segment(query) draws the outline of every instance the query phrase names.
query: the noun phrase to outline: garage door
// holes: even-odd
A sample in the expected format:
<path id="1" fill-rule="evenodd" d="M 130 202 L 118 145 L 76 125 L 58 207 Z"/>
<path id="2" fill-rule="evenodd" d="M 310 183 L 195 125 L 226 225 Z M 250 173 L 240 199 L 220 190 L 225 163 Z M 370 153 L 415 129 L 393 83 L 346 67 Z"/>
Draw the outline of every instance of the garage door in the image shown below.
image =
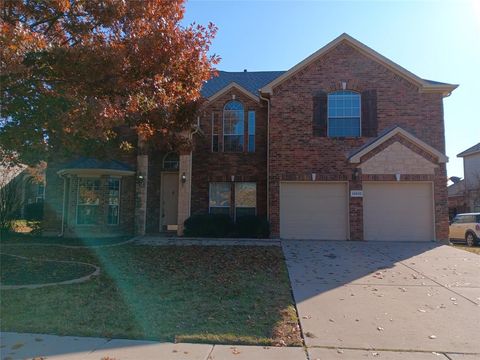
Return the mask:
<path id="1" fill-rule="evenodd" d="M 347 239 L 347 188 L 345 183 L 296 183 L 285 182 L 280 184 L 280 237 L 286 239 L 313 239 L 336 240 L 343 240 Z"/>
<path id="2" fill-rule="evenodd" d="M 430 241 L 434 239 L 434 226 L 433 213 L 432 190 L 431 183 L 405 183 L 373 182 L 363 184 L 364 230 L 364 240 L 390 241 Z"/>

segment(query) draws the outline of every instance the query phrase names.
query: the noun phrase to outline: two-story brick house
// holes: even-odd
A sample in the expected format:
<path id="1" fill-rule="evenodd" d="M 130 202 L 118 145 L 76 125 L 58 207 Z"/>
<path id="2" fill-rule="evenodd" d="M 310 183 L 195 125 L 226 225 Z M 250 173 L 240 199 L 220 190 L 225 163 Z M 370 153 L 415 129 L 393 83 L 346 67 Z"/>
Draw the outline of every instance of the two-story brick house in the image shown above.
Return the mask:
<path id="1" fill-rule="evenodd" d="M 447 240 L 448 234 L 443 98 L 449 95 L 457 86 L 421 79 L 348 35 L 343 34 L 286 72 L 221 72 L 204 85 L 197 126 L 192 130 L 193 150 L 177 153 L 157 150 L 140 153 L 125 163 L 88 160 L 51 171 L 52 184 L 57 184 L 49 203 L 49 185 L 47 181 L 47 204 L 51 210 L 46 222 L 48 230 L 70 234 L 124 231 L 143 233 L 176 230 L 181 233 L 184 220 L 195 213 L 228 213 L 234 218 L 248 213 L 269 217 L 272 237 L 300 239 L 365 240 Z M 59 175 L 63 176 L 65 191 L 60 194 Z"/>

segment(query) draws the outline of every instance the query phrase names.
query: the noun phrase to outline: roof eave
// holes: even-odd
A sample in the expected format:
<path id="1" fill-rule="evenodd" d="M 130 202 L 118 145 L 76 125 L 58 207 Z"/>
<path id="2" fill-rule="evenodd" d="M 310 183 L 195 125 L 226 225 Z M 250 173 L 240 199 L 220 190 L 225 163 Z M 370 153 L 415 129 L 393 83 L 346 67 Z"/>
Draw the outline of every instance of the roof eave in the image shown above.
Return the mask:
<path id="1" fill-rule="evenodd" d="M 424 150 L 437 157 L 439 163 L 448 163 L 448 157 L 444 154 L 427 144 L 402 128 L 397 126 L 385 134 L 379 137 L 373 142 L 366 147 L 357 152 L 353 154 L 349 157 L 349 162 L 357 164 L 361 162 L 361 158 L 380 145 L 397 134 L 400 134 Z"/>
<path id="2" fill-rule="evenodd" d="M 204 97 L 204 98 L 207 102 L 211 102 L 215 100 L 227 92 L 234 88 L 241 92 L 245 95 L 249 97 L 253 100 L 259 102 L 260 100 L 258 96 L 256 96 L 246 89 L 237 83 L 235 82 L 231 82 L 226 86 L 222 88 L 212 95 L 208 97 Z"/>

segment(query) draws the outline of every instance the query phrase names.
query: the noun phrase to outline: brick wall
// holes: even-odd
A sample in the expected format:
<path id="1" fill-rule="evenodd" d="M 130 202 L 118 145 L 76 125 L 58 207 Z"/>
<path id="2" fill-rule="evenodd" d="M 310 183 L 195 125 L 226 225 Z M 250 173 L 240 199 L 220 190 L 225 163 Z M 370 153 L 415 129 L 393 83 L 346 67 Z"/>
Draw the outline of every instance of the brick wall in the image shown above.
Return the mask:
<path id="1" fill-rule="evenodd" d="M 317 173 L 317 181 L 326 180 L 350 180 L 350 188 L 361 188 L 361 182 L 354 183 L 351 176 L 356 164 L 349 164 L 347 160 L 349 154 L 370 139 L 365 137 L 348 139 L 337 139 L 313 136 L 312 131 L 313 94 L 321 90 L 328 92 L 342 89 L 342 82 L 346 82 L 348 90 L 362 91 L 377 90 L 378 132 L 398 125 L 441 152 L 445 153 L 442 94 L 420 93 L 416 86 L 356 50 L 346 43 L 342 43 L 316 61 L 274 88 L 271 98 L 270 137 L 270 218 L 272 229 L 272 236 L 279 236 L 279 180 L 310 179 L 310 173 Z M 436 175 L 429 175 L 435 182 L 435 213 L 437 238 L 442 240 L 448 237 L 448 222 L 446 198 L 446 182 L 445 167 L 444 163 L 434 170 Z M 362 218 L 360 200 L 351 200 L 350 219 L 351 239 L 363 239 Z M 424 178 L 420 173 L 409 178 Z M 416 149 L 414 150 L 421 155 L 426 155 Z"/>
<path id="2" fill-rule="evenodd" d="M 231 181 L 231 176 L 235 176 L 235 181 L 257 182 L 257 213 L 262 216 L 266 216 L 266 208 L 267 194 L 266 187 L 267 165 L 266 153 L 267 121 L 267 109 L 266 104 L 257 102 L 236 89 L 232 89 L 210 103 L 206 103 L 200 112 L 200 121 L 201 133 L 196 134 L 194 140 L 195 145 L 192 155 L 192 184 L 191 213 L 207 213 L 209 209 L 209 182 Z M 231 100 L 233 96 L 244 105 L 245 123 L 245 138 L 247 138 L 248 123 L 247 119 L 249 110 L 255 110 L 256 116 L 255 153 L 248 153 L 245 142 L 244 153 L 226 153 L 222 152 L 223 144 L 222 114 L 224 105 Z M 216 131 L 219 136 L 219 152 L 214 154 L 211 150 L 212 122 L 212 113 L 215 113 L 216 125 Z"/>

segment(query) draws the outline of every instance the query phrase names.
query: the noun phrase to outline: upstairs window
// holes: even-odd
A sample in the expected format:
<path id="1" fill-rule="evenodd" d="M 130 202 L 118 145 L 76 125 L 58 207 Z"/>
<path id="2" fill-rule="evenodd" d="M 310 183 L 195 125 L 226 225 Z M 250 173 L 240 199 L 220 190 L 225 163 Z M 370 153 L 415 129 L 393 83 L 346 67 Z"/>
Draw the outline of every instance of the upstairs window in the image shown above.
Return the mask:
<path id="1" fill-rule="evenodd" d="M 344 90 L 333 92 L 328 94 L 327 111 L 328 122 L 327 133 L 328 137 L 357 137 L 361 136 L 361 98 L 360 94 L 352 91 Z"/>
<path id="2" fill-rule="evenodd" d="M 243 152 L 244 146 L 244 109 L 242 104 L 238 101 L 230 101 L 225 105 L 223 113 L 223 134 L 224 136 L 223 140 L 224 152 Z"/>
<path id="3" fill-rule="evenodd" d="M 248 111 L 248 152 L 255 152 L 255 125 L 256 121 L 255 116 L 255 111 Z"/>

